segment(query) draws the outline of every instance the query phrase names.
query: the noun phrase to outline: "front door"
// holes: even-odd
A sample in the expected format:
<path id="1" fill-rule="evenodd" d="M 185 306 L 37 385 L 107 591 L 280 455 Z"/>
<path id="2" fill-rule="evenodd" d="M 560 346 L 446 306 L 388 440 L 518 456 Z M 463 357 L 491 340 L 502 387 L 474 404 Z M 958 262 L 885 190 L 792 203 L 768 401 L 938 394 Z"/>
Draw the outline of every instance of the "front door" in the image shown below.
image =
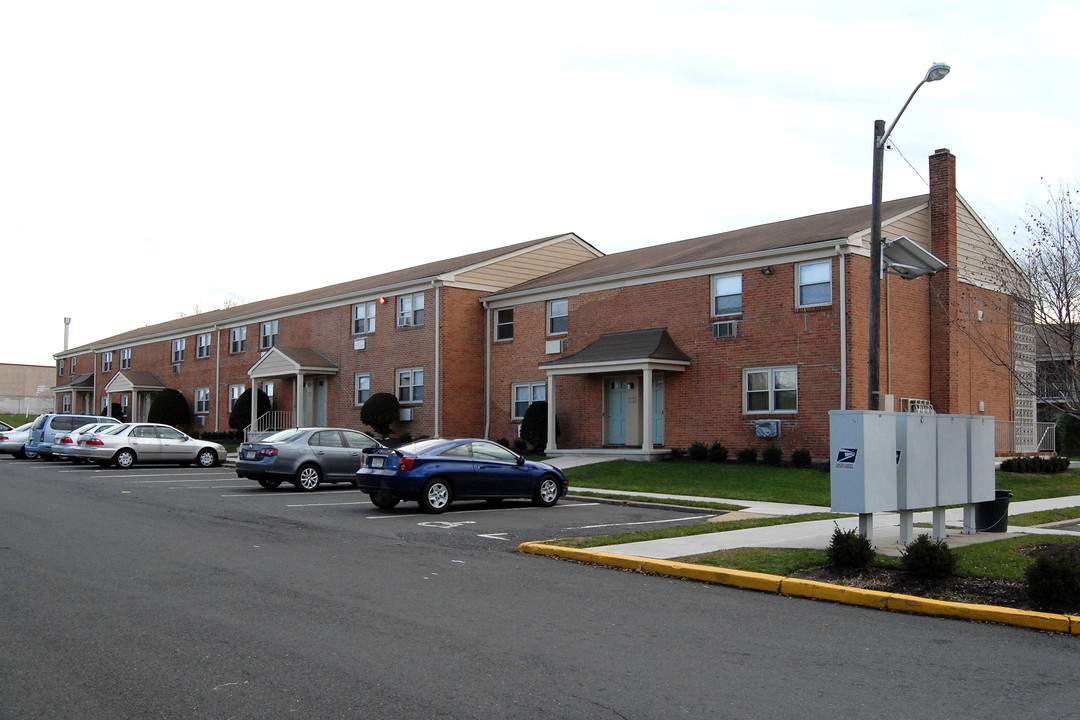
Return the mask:
<path id="1" fill-rule="evenodd" d="M 607 431 L 607 445 L 625 445 L 627 425 L 626 407 L 628 387 L 627 378 L 610 378 L 606 381 Z"/>
<path id="2" fill-rule="evenodd" d="M 652 378 L 652 444 L 655 446 L 663 446 L 664 442 L 664 377 L 662 373 L 656 371 Z"/>

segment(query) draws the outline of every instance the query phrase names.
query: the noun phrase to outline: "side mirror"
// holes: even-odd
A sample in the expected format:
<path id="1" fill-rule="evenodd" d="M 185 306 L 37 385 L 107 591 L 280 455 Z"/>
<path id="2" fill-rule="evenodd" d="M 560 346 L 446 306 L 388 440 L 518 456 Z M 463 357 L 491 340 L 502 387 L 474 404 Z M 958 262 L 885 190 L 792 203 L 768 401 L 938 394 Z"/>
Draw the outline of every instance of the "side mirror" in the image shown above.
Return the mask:
<path id="1" fill-rule="evenodd" d="M 519 467 L 520 466 L 524 465 L 525 461 L 525 457 L 518 455 L 516 463 Z"/>

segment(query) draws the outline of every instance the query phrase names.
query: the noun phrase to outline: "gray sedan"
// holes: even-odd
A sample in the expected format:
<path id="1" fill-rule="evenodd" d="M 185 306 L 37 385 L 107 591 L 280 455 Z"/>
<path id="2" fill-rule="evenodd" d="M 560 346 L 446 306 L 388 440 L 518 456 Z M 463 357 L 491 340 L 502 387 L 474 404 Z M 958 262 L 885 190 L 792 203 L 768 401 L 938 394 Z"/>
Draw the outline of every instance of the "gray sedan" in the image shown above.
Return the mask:
<path id="1" fill-rule="evenodd" d="M 382 447 L 379 442 L 362 432 L 343 428 L 309 427 L 282 430 L 258 441 L 244 443 L 239 447 L 236 469 L 238 477 L 256 480 L 265 489 L 273 489 L 288 481 L 301 491 L 311 491 L 323 483 L 353 482 L 355 473 L 363 463 L 363 450 Z"/>
<path id="2" fill-rule="evenodd" d="M 212 467 L 225 460 L 227 453 L 225 447 L 217 443 L 196 439 L 171 426 L 148 423 L 129 423 L 119 425 L 112 429 L 87 436 L 82 446 L 89 450 L 88 459 L 103 467 L 115 464 L 122 469 L 127 469 L 138 463 L 176 463 L 182 466 L 187 466 L 193 463 L 206 468 Z"/>

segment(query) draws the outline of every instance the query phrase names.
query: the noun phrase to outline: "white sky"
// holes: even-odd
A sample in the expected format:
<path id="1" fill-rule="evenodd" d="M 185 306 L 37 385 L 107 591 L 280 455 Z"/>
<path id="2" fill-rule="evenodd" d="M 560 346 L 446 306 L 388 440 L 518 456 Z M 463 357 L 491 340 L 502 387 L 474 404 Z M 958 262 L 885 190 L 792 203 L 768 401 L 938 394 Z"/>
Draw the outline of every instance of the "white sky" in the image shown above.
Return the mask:
<path id="1" fill-rule="evenodd" d="M 554 0 L 538 2 L 209 1 L 0 1 L 0 290 L 8 326 L 0 338 L 0 363 L 50 364 L 63 346 L 63 317 L 71 317 L 71 347 L 220 305 L 232 296 L 247 302 L 571 230 L 607 253 L 869 203 L 873 120 L 891 122 L 933 61 L 951 64 L 949 77 L 922 87 L 895 130 L 885 166 L 885 200 L 926 192 L 927 156 L 946 146 L 957 156 L 958 189 L 1004 243 L 1010 244 L 1027 206 L 1045 200 L 1045 184 L 1074 179 L 1080 158 L 1079 7 L 1061 2 L 877 2 Z"/>

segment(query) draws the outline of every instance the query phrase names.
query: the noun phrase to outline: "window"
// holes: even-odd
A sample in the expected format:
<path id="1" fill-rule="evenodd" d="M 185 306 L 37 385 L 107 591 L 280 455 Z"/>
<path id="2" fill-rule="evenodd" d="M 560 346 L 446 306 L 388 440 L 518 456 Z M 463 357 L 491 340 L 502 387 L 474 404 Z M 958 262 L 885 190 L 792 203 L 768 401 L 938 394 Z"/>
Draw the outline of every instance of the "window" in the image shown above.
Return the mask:
<path id="1" fill-rule="evenodd" d="M 195 413 L 208 413 L 210 409 L 210 391 L 209 386 L 195 389 Z"/>
<path id="2" fill-rule="evenodd" d="M 512 388 L 513 400 L 513 419 L 519 419 L 523 418 L 528 407 L 532 402 L 546 401 L 546 384 L 542 382 L 536 383 L 520 383 L 514 384 Z"/>
<path id="3" fill-rule="evenodd" d="M 831 273 L 831 259 L 813 262 L 803 263 L 798 266 L 798 306 L 803 307 L 832 304 Z"/>
<path id="4" fill-rule="evenodd" d="M 57 369 L 57 375 L 61 377 L 64 373 L 65 364 L 65 360 L 62 358 L 58 360 Z"/>
<path id="5" fill-rule="evenodd" d="M 230 334 L 230 352 L 235 353 L 246 352 L 246 341 L 247 329 L 245 325 L 244 327 L 232 328 Z"/>
<path id="6" fill-rule="evenodd" d="M 415 294 L 402 296 L 398 298 L 398 315 L 397 324 L 399 327 L 412 325 L 422 325 L 424 322 L 424 293 L 417 293 Z"/>
<path id="7" fill-rule="evenodd" d="M 266 395 L 269 401 L 270 406 L 273 410 L 274 406 L 274 382 L 265 382 L 262 386 L 263 391 Z"/>
<path id="8" fill-rule="evenodd" d="M 495 340 L 509 340 L 513 339 L 513 332 L 514 314 L 513 307 L 495 310 Z"/>
<path id="9" fill-rule="evenodd" d="M 70 371 L 71 375 L 76 375 L 77 357 L 72 357 L 70 365 Z"/>
<path id="10" fill-rule="evenodd" d="M 186 345 L 186 338 L 181 338 L 183 339 L 174 340 L 172 347 L 172 362 L 176 363 L 181 362 L 184 360 Z"/>
<path id="11" fill-rule="evenodd" d="M 744 371 L 745 409 L 746 413 L 767 412 L 797 412 L 797 367 L 780 367 L 748 370 Z"/>
<path id="12" fill-rule="evenodd" d="M 125 419 L 129 417 L 130 395 L 126 393 L 120 396 L 121 415 Z"/>
<path id="13" fill-rule="evenodd" d="M 120 369 L 130 369 L 131 365 L 131 349 L 127 348 L 120 351 Z"/>
<path id="14" fill-rule="evenodd" d="M 212 340 L 212 333 L 203 333 L 198 335 L 197 334 L 196 347 L 196 358 L 207 358 L 210 356 L 210 352 Z"/>
<path id="15" fill-rule="evenodd" d="M 278 338 L 278 320 L 272 321 L 261 323 L 260 336 L 260 349 L 269 349 L 276 346 Z"/>
<path id="16" fill-rule="evenodd" d="M 718 276 L 713 278 L 713 316 L 720 316 L 740 314 L 742 310 L 742 274 Z"/>
<path id="17" fill-rule="evenodd" d="M 412 368 L 397 371 L 397 388 L 398 400 L 403 403 L 422 402 L 423 398 L 423 368 Z"/>
<path id="18" fill-rule="evenodd" d="M 568 300 L 566 299 L 548 301 L 548 334 L 563 334 L 568 332 Z"/>
<path id="19" fill-rule="evenodd" d="M 355 403 L 357 406 L 362 405 L 370 396 L 370 375 L 366 373 L 361 373 L 356 375 L 355 392 Z"/>
<path id="20" fill-rule="evenodd" d="M 102 372 L 110 372 L 112 368 L 113 362 L 113 354 L 110 350 L 102 353 Z"/>
<path id="21" fill-rule="evenodd" d="M 247 386 L 240 384 L 229 385 L 229 398 L 228 409 L 231 414 L 234 407 L 241 394 L 245 391 L 246 387 Z"/>
<path id="22" fill-rule="evenodd" d="M 375 332 L 375 314 L 376 302 L 370 302 L 358 304 L 353 307 L 353 327 L 352 332 L 355 334 L 366 334 Z"/>
<path id="23" fill-rule="evenodd" d="M 70 394 L 65 394 L 62 396 L 61 407 L 61 413 L 66 414 L 71 413 L 71 398 Z"/>

